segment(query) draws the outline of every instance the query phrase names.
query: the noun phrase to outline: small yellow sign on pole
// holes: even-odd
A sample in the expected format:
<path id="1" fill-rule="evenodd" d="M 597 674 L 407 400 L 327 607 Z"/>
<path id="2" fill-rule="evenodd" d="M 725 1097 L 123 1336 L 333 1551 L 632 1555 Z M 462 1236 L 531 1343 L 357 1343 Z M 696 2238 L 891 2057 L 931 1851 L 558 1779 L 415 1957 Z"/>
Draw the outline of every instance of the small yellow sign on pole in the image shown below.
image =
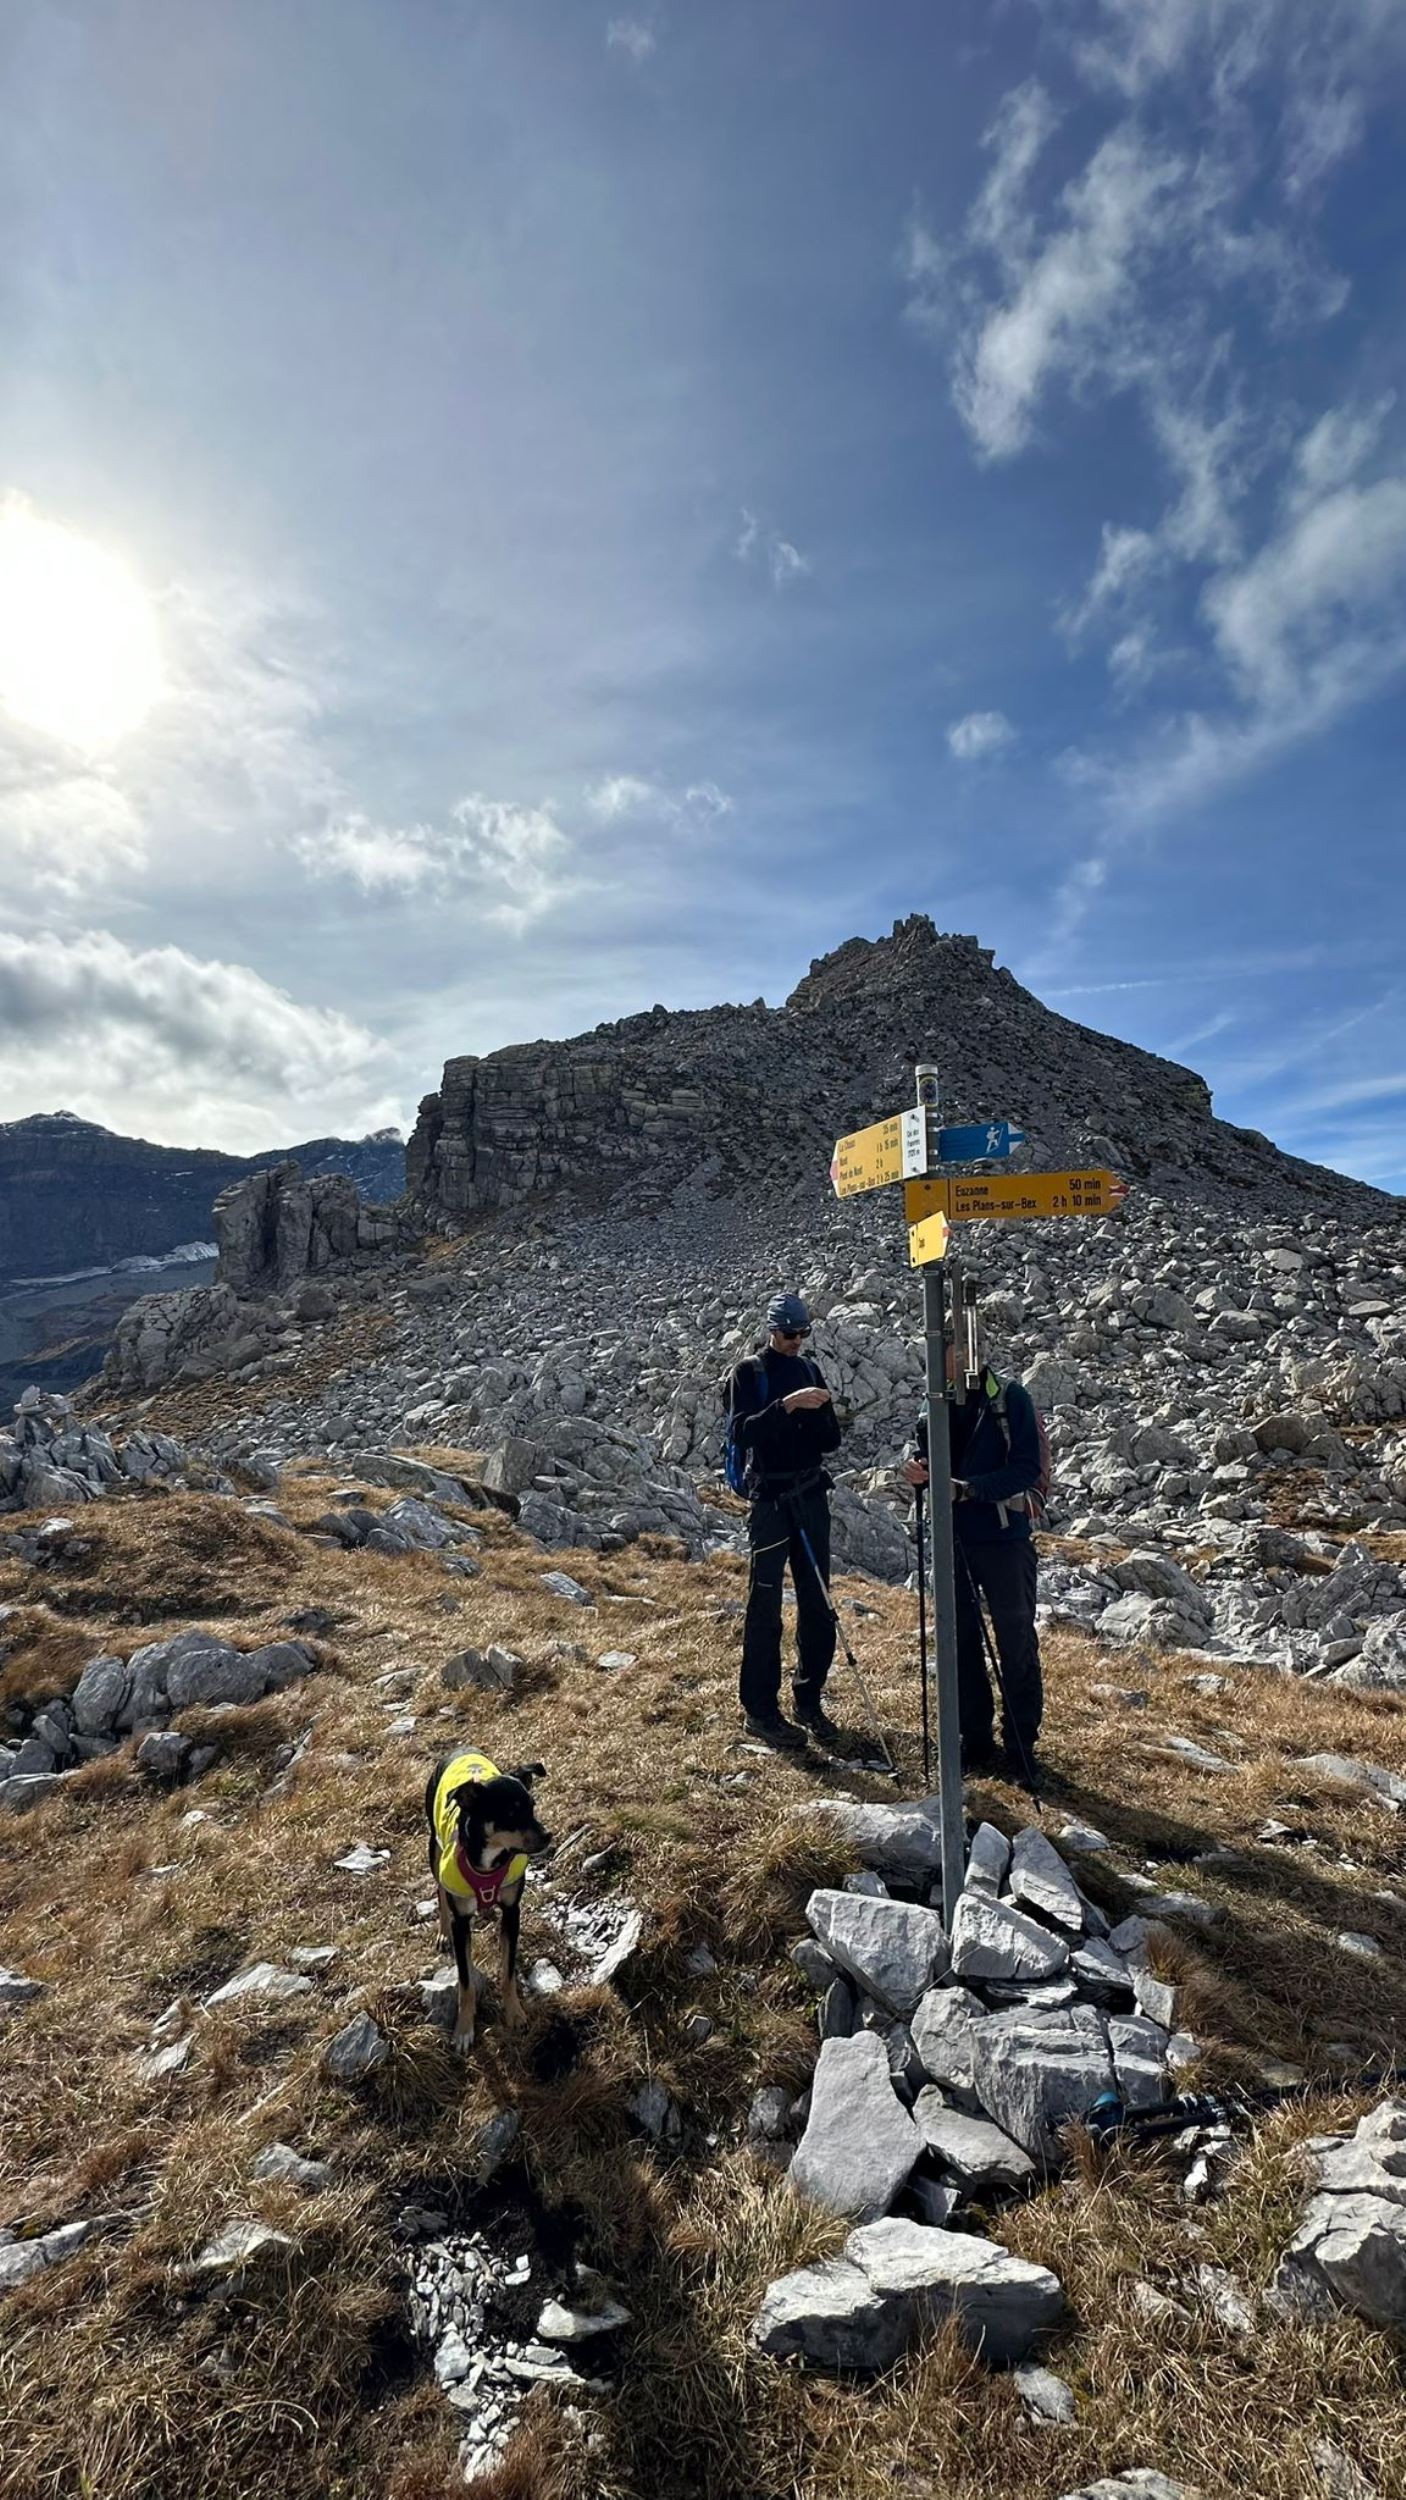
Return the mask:
<path id="1" fill-rule="evenodd" d="M 954 1224 L 993 1218 L 1009 1221 L 1110 1214 L 1120 1209 L 1127 1195 L 1127 1184 L 1105 1168 L 1047 1173 L 1000 1174 L 911 1181 L 905 1187 L 905 1211 L 911 1228 L 940 1211 Z"/>
<path id="2" fill-rule="evenodd" d="M 909 1227 L 910 1265 L 917 1267 L 945 1259 L 948 1248 L 949 1226 L 946 1214 L 939 1211 Z"/>

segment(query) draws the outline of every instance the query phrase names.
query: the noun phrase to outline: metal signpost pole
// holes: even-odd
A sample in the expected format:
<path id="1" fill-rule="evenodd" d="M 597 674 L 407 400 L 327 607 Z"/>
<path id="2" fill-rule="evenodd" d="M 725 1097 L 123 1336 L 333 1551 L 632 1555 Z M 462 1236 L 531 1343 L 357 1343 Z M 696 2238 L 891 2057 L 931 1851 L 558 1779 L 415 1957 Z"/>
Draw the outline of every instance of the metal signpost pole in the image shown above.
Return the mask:
<path id="1" fill-rule="evenodd" d="M 942 1260 L 924 1265 L 923 1276 L 929 1499 L 929 1549 L 932 1571 L 934 1653 L 936 1673 L 939 1817 L 944 1922 L 950 1934 L 965 1874 L 965 1845 L 957 1670 L 955 1575 L 952 1517 L 950 1436 L 945 1352 L 946 1274 Z M 935 1128 L 939 1094 L 937 1070 L 928 1065 L 916 1068 L 917 1098 Z"/>

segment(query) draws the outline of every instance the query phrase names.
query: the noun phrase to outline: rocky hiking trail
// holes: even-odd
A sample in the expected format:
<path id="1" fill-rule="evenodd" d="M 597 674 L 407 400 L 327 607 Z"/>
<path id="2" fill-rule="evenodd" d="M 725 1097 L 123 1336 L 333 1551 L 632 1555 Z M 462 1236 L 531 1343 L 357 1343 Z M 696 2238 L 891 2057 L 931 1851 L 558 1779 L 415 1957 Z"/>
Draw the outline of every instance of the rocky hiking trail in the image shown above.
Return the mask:
<path id="1" fill-rule="evenodd" d="M 785 1764 L 738 1741 L 733 1701 L 742 1563 L 646 1530 L 611 1546 L 544 1552 L 472 1450 L 433 1442 L 345 1472 L 324 1453 L 245 1473 L 158 1437 L 103 1433 L 32 1406 L 23 1448 L 99 1498 L 12 1511 L 0 1525 L 0 1694 L 16 1744 L 48 1748 L 0 1783 L 0 2004 L 5 2070 L 0 2168 L 0 2494 L 221 2495 L 445 2500 L 470 2478 L 487 2500 L 936 2496 L 1394 2494 L 1405 2476 L 1406 2118 L 1354 2080 L 1406 2042 L 1406 1710 L 1391 1688 L 1219 1663 L 1145 1636 L 1116 1647 L 1066 1623 L 1047 1630 L 1052 1791 L 1038 1820 L 1016 1790 L 973 1788 L 974 1870 L 951 1960 L 927 1901 L 936 1839 L 921 1810 L 910 1594 L 868 1578 L 836 1583 L 905 1774 L 899 1787 L 827 1763 Z M 427 1908 L 421 1794 L 428 1762 L 466 1737 L 505 1762 L 540 1758 L 558 1855 L 530 1879 L 523 1927 L 529 2022 L 509 2040 L 489 1996 L 474 2060 L 449 2053 L 445 1973 Z M 1105 2070 L 1133 2097 L 1165 2082 L 1303 2075 L 1314 2089 L 1238 2130 L 1100 2151 L 1063 2116 Z"/>

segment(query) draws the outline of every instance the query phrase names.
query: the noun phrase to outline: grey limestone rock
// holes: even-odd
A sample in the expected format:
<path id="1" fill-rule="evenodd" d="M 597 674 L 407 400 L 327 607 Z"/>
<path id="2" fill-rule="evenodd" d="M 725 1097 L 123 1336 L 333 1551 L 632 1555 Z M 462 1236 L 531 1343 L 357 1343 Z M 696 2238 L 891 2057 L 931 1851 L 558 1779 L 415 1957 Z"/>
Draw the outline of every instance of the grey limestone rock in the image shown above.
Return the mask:
<path id="1" fill-rule="evenodd" d="M 262 2150 L 252 2165 L 251 2177 L 257 2181 L 275 2181 L 295 2186 L 307 2194 L 317 2193 L 333 2184 L 334 2174 L 331 2164 L 307 2158 L 285 2143 L 275 2142 Z"/>
<path id="2" fill-rule="evenodd" d="M 996 1902 L 968 1889 L 963 1891 L 953 1925 L 951 1963 L 955 1976 L 963 1980 L 1039 1981 L 1063 1971 L 1069 1961 L 1068 1945 L 1036 1920 L 1005 1903 Z"/>
<path id="3" fill-rule="evenodd" d="M 1275 2279 L 1275 2294 L 1284 2305 L 1311 2309 L 1337 2301 L 1382 2327 L 1406 2328 L 1406 2100 L 1392 2098 L 1362 2119 L 1351 2137 L 1322 2140 L 1311 2154 L 1318 2186 L 1303 2210 Z"/>
<path id="4" fill-rule="evenodd" d="M 1011 1843 L 994 1825 L 984 1822 L 978 1826 L 971 1841 L 965 1877 L 965 1888 L 996 1897 L 1006 1877 L 1011 1857 Z"/>
<path id="5" fill-rule="evenodd" d="M 871 2371 L 890 2366 L 917 2330 L 951 2314 L 968 2342 L 991 2364 L 1021 2360 L 1038 2334 L 1058 2321 L 1064 2306 L 1060 2284 L 1047 2270 L 1015 2258 L 994 2241 L 890 2217 L 852 2231 L 840 2256 L 779 2279 L 767 2291 L 753 2334 L 761 2350 L 775 2356 L 799 2355 L 818 2366 L 836 2370 Z"/>
<path id="6" fill-rule="evenodd" d="M 1015 1901 L 1055 1922 L 1060 1927 L 1080 1935 L 1085 1925 L 1085 1908 L 1077 1883 L 1054 1847 L 1037 1828 L 1027 1826 L 1014 1837 L 1008 1887 Z"/>
<path id="7" fill-rule="evenodd" d="M 341 2081 L 357 2080 L 383 2064 L 390 2055 L 390 2043 L 367 2012 L 359 2011 L 334 2037 L 325 2052 L 324 2063 L 329 2074 Z"/>
<path id="8" fill-rule="evenodd" d="M 887 2212 L 901 2192 L 923 2148 L 922 2136 L 893 2089 L 885 2041 L 878 2034 L 862 2031 L 849 2038 L 823 2042 L 814 2075 L 807 2127 L 789 2169 L 794 2186 L 828 2209 L 867 2220 Z"/>
<path id="9" fill-rule="evenodd" d="M 990 2185 L 1012 2188 L 1022 2186 L 1034 2176 L 1035 2166 L 1026 2152 L 989 2119 L 949 2108 L 937 2088 L 931 2085 L 918 2094 L 913 2114 L 928 2153 L 941 2169 L 969 2191 Z"/>
<path id="10" fill-rule="evenodd" d="M 203 2001 L 207 2011 L 252 1999 L 284 2000 L 309 1993 L 313 1984 L 305 1975 L 284 1970 L 273 1964 L 260 1961 L 239 1971 Z"/>
<path id="11" fill-rule="evenodd" d="M 960 2101 L 970 2100 L 975 2092 L 973 2030 L 986 2017 L 987 2009 L 977 1996 L 962 1986 L 938 1986 L 925 1993 L 912 2017 L 911 2030 L 916 2051 L 929 2080 Z"/>
<path id="12" fill-rule="evenodd" d="M 129 1685 L 129 1670 L 120 1658 L 105 1655 L 92 1660 L 84 1669 L 71 1698 L 75 1725 L 82 1734 L 108 1734 L 117 1723 Z"/>
<path id="13" fill-rule="evenodd" d="M 1172 2480 L 1151 2468 L 1133 2468 L 1117 2475 L 1097 2479 L 1061 2496 L 1063 2500 L 1205 2500 L 1199 2489 Z"/>
<path id="14" fill-rule="evenodd" d="M 1115 2089 L 1114 2067 L 1105 2020 L 1091 2007 L 1077 2005 L 1042 2016 L 1019 2008 L 992 2013 L 974 2032 L 974 2064 L 977 2090 L 983 2108 L 1036 2161 L 1050 2166 L 1058 2160 L 1060 2127 L 1069 2119 L 1083 2118 L 1101 2095 Z"/>
<path id="15" fill-rule="evenodd" d="M 941 1869 L 937 1825 L 920 1806 L 893 1806 L 824 1798 L 803 1811 L 810 1817 L 817 1817 L 838 1831 L 867 1866 L 885 1877 L 916 1886 L 927 1885 Z"/>
<path id="16" fill-rule="evenodd" d="M 195 2275 L 242 2276 L 262 2261 L 279 2258 L 291 2252 L 296 2244 L 292 2237 L 256 2220 L 235 2220 L 203 2247 L 189 2269 Z"/>
<path id="17" fill-rule="evenodd" d="M 906 2020 L 932 1982 L 946 1970 L 951 1955 L 942 1922 L 934 1911 L 917 1906 L 838 1891 L 818 1891 L 810 1897 L 805 1915 L 813 1934 L 833 1962 L 893 2015 Z"/>

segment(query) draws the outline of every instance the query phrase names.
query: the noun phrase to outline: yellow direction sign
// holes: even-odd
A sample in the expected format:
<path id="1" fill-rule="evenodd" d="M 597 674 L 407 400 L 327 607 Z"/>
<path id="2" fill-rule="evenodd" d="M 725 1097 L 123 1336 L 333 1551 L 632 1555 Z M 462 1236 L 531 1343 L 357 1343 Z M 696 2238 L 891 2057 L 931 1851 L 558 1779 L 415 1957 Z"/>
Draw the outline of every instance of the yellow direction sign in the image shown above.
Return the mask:
<path id="1" fill-rule="evenodd" d="M 947 1256 L 949 1229 L 946 1214 L 940 1211 L 911 1226 L 909 1230 L 910 1264 L 916 1268 L 943 1259 Z"/>
<path id="2" fill-rule="evenodd" d="M 927 1159 L 924 1112 L 914 1109 L 888 1118 L 837 1140 L 829 1172 L 835 1193 L 840 1198 L 888 1185 L 925 1170 Z"/>
<path id="3" fill-rule="evenodd" d="M 911 1228 L 940 1212 L 953 1224 L 985 1219 L 1028 1220 L 1078 1216 L 1099 1216 L 1118 1211 L 1127 1196 L 1127 1184 L 1107 1169 L 1089 1169 L 1052 1173 L 998 1174 L 964 1178 L 914 1180 L 905 1188 L 905 1211 Z"/>

